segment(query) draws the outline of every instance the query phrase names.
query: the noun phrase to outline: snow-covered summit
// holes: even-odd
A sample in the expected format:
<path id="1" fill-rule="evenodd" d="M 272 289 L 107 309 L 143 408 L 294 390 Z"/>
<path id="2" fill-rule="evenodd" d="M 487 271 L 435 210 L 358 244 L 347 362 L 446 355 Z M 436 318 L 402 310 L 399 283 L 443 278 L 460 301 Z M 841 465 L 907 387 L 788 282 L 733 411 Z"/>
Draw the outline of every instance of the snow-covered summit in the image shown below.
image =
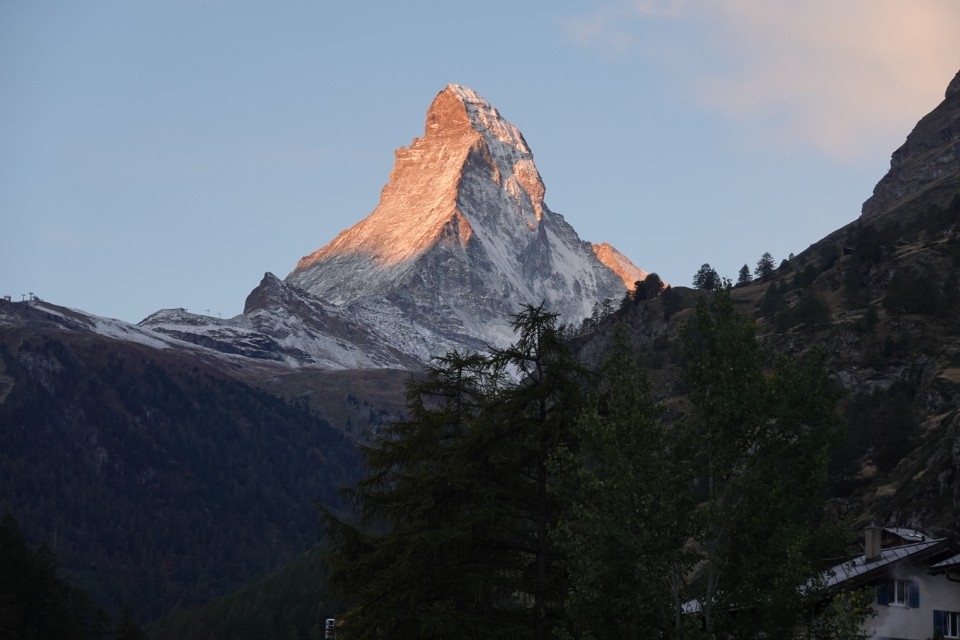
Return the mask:
<path id="1" fill-rule="evenodd" d="M 449 84 L 438 96 L 434 103 L 446 94 L 453 94 L 463 103 L 468 117 L 474 129 L 482 133 L 491 141 L 496 140 L 522 153 L 531 154 L 530 150 L 519 130 L 501 116 L 498 110 L 473 90 L 458 84 Z M 439 123 L 430 121 L 430 112 L 428 112 L 427 128 L 440 126 Z"/>
<path id="2" fill-rule="evenodd" d="M 513 125 L 502 117 L 494 107 L 473 90 L 452 83 L 440 93 L 428 113 L 427 132 L 433 127 L 440 128 L 446 125 L 430 118 L 436 117 L 440 101 L 451 93 L 462 102 L 468 120 L 472 128 L 483 136 L 495 168 L 509 179 L 511 176 L 529 196 L 537 219 L 542 212 L 545 188 L 533 160 L 533 155 L 520 131 Z M 508 183 L 507 188 L 514 186 Z"/>
<path id="3" fill-rule="evenodd" d="M 562 216 L 551 211 L 544 202 L 545 187 L 523 135 L 488 102 L 471 89 L 453 83 L 439 93 L 428 109 L 424 135 L 397 151 L 394 167 L 375 212 L 337 236 L 332 242 L 301 260 L 285 281 L 337 307 L 350 310 L 360 322 L 378 323 L 377 315 L 389 307 L 391 318 L 406 317 L 410 326 L 394 328 L 422 335 L 430 344 L 502 345 L 512 337 L 508 319 L 524 305 L 543 303 L 571 323 L 589 315 L 596 301 L 623 296 L 626 280 L 598 258 L 589 242 L 583 242 Z M 641 272 L 618 253 L 631 269 L 631 276 Z"/>
<path id="4" fill-rule="evenodd" d="M 288 280 L 305 289 L 339 303 L 366 292 L 366 285 L 358 290 L 321 276 L 323 272 L 310 267 L 332 261 L 348 262 L 357 275 L 351 282 L 365 285 L 372 277 L 392 279 L 402 273 L 404 267 L 441 241 L 456 242 L 465 247 L 473 240 L 475 217 L 458 202 L 462 189 L 471 190 L 478 182 L 490 183 L 506 202 L 496 204 L 497 210 L 508 208 L 512 218 L 507 226 L 530 230 L 535 228 L 543 208 L 544 187 L 529 149 L 520 132 L 474 91 L 456 85 L 450 85 L 437 95 L 427 112 L 424 136 L 396 151 L 396 160 L 388 182 L 382 190 L 379 205 L 370 216 L 340 234 L 326 246 L 301 259 Z"/>
<path id="5" fill-rule="evenodd" d="M 255 358 L 298 367 L 341 368 L 415 368 L 451 350 L 470 351 L 505 345 L 514 339 L 510 318 L 526 304 L 543 305 L 561 315 L 561 321 L 577 324 L 605 299 L 618 300 L 642 272 L 608 244 L 597 247 L 580 239 L 574 229 L 544 203 L 545 189 L 529 147 L 520 131 L 474 90 L 451 83 L 435 97 L 427 112 L 424 134 L 396 152 L 395 163 L 375 211 L 302 260 L 283 281 L 268 272 L 247 299 L 243 314 L 231 319 L 213 319 L 179 310 L 164 310 L 144 320 L 139 327 L 160 335 L 237 357 Z"/>

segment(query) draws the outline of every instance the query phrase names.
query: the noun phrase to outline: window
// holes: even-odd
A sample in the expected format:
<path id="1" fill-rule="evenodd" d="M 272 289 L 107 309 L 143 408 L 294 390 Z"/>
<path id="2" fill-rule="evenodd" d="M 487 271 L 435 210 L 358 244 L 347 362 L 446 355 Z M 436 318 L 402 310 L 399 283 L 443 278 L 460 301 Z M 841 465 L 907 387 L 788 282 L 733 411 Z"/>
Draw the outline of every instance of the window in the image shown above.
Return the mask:
<path id="1" fill-rule="evenodd" d="M 877 601 L 879 605 L 889 605 L 916 608 L 920 606 L 919 582 L 914 581 L 897 579 L 882 583 L 879 585 Z"/>
<path id="2" fill-rule="evenodd" d="M 960 637 L 960 612 L 944 612 L 944 625 L 943 629 L 945 638 L 956 638 Z"/>
<path id="3" fill-rule="evenodd" d="M 905 580 L 894 580 L 892 583 L 892 588 L 890 596 L 890 604 L 909 606 L 909 600 L 910 582 Z"/>
<path id="4" fill-rule="evenodd" d="M 934 635 L 941 633 L 943 638 L 960 638 L 960 612 L 952 611 L 944 611 L 934 610 Z"/>

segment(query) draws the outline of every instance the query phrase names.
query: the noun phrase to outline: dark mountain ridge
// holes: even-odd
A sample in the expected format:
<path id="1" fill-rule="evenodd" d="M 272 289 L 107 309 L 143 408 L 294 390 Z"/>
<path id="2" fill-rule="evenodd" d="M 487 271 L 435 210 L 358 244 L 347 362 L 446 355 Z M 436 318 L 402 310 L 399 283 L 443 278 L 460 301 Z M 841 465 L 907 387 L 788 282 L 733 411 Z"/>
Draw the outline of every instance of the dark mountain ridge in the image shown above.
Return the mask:
<path id="1" fill-rule="evenodd" d="M 174 607 L 197 604 L 236 587 L 308 548 L 316 539 L 316 502 L 337 505 L 336 489 L 355 480 L 360 468 L 354 446 L 302 402 L 288 402 L 223 372 L 186 353 L 107 339 L 84 331 L 23 327 L 0 331 L 0 512 L 15 513 L 28 540 L 47 541 L 58 555 L 67 575 L 86 587 L 95 600 L 115 612 L 129 604 L 144 620 Z"/>

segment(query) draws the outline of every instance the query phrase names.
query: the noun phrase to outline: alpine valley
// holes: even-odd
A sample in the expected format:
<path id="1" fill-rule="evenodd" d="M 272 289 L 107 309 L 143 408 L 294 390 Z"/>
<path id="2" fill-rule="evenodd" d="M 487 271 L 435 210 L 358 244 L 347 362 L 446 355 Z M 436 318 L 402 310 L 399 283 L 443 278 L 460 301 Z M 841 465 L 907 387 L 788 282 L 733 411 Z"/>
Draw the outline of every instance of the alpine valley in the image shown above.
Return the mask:
<path id="1" fill-rule="evenodd" d="M 298 263 L 283 280 L 268 272 L 248 296 L 242 315 L 223 320 L 176 309 L 159 310 L 135 326 L 43 301 L 0 302 L 0 511 L 14 513 L 28 541 L 47 541 L 61 560 L 63 571 L 111 611 L 130 604 L 142 621 L 216 599 L 289 562 L 286 570 L 189 614 L 178 614 L 153 630 L 156 637 L 231 637 L 214 622 L 313 576 L 317 517 L 314 502 L 337 505 L 336 489 L 356 482 L 362 472 L 354 443 L 405 413 L 404 386 L 436 355 L 506 346 L 513 338 L 510 316 L 524 305 L 545 305 L 571 327 L 570 344 L 583 363 L 595 366 L 620 324 L 650 374 L 654 392 L 673 420 L 684 413 L 678 337 L 699 292 L 678 285 L 650 300 L 625 294 L 648 275 L 610 245 L 585 242 L 544 200 L 545 188 L 523 135 L 472 89 L 449 84 L 428 108 L 424 135 L 396 152 L 395 165 L 374 212 Z M 834 509 L 855 521 L 960 531 L 960 122 L 960 72 L 940 105 L 917 123 L 856 219 L 785 261 L 768 276 L 732 289 L 740 313 L 756 322 L 762 339 L 782 354 L 799 354 L 817 345 L 828 350 L 830 374 L 844 393 L 840 403 L 848 433 L 834 457 L 829 498 Z M 314 623 L 336 607 L 313 590 L 310 603 L 290 604 L 258 628 L 268 636 L 282 623 L 308 638 Z"/>
<path id="2" fill-rule="evenodd" d="M 474 91 L 452 84 L 439 93 L 428 110 L 425 135 L 397 152 L 394 169 L 372 214 L 299 263 L 283 281 L 268 272 L 248 296 L 242 315 L 224 320 L 176 309 L 159 310 L 135 326 L 35 299 L 0 305 L 0 479 L 0 511 L 16 514 L 29 540 L 51 540 L 67 571 L 111 609 L 133 604 L 141 617 L 152 617 L 175 606 L 195 605 L 223 593 L 305 549 L 316 534 L 315 501 L 334 502 L 337 489 L 354 483 L 360 470 L 350 441 L 403 413 L 405 383 L 435 355 L 505 346 L 512 340 L 511 316 L 525 304 L 542 305 L 578 323 L 605 300 L 619 301 L 630 286 L 647 275 L 611 246 L 589 244 L 544 203 L 545 188 L 522 134 Z"/>

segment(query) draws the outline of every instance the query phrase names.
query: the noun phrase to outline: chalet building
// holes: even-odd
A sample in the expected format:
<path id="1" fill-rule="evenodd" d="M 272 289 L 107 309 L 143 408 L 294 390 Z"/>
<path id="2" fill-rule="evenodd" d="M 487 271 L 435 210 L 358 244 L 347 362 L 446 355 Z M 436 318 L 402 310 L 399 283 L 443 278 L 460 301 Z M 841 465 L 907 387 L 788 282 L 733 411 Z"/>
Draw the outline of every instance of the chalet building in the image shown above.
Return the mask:
<path id="1" fill-rule="evenodd" d="M 863 622 L 863 633 L 872 638 L 891 640 L 926 640 L 934 638 L 960 638 L 960 545 L 946 538 L 933 538 L 913 529 L 869 527 L 865 532 L 864 553 L 832 567 L 826 574 L 825 586 L 828 597 L 837 593 L 865 588 L 876 588 L 876 594 L 873 607 L 876 614 Z"/>

